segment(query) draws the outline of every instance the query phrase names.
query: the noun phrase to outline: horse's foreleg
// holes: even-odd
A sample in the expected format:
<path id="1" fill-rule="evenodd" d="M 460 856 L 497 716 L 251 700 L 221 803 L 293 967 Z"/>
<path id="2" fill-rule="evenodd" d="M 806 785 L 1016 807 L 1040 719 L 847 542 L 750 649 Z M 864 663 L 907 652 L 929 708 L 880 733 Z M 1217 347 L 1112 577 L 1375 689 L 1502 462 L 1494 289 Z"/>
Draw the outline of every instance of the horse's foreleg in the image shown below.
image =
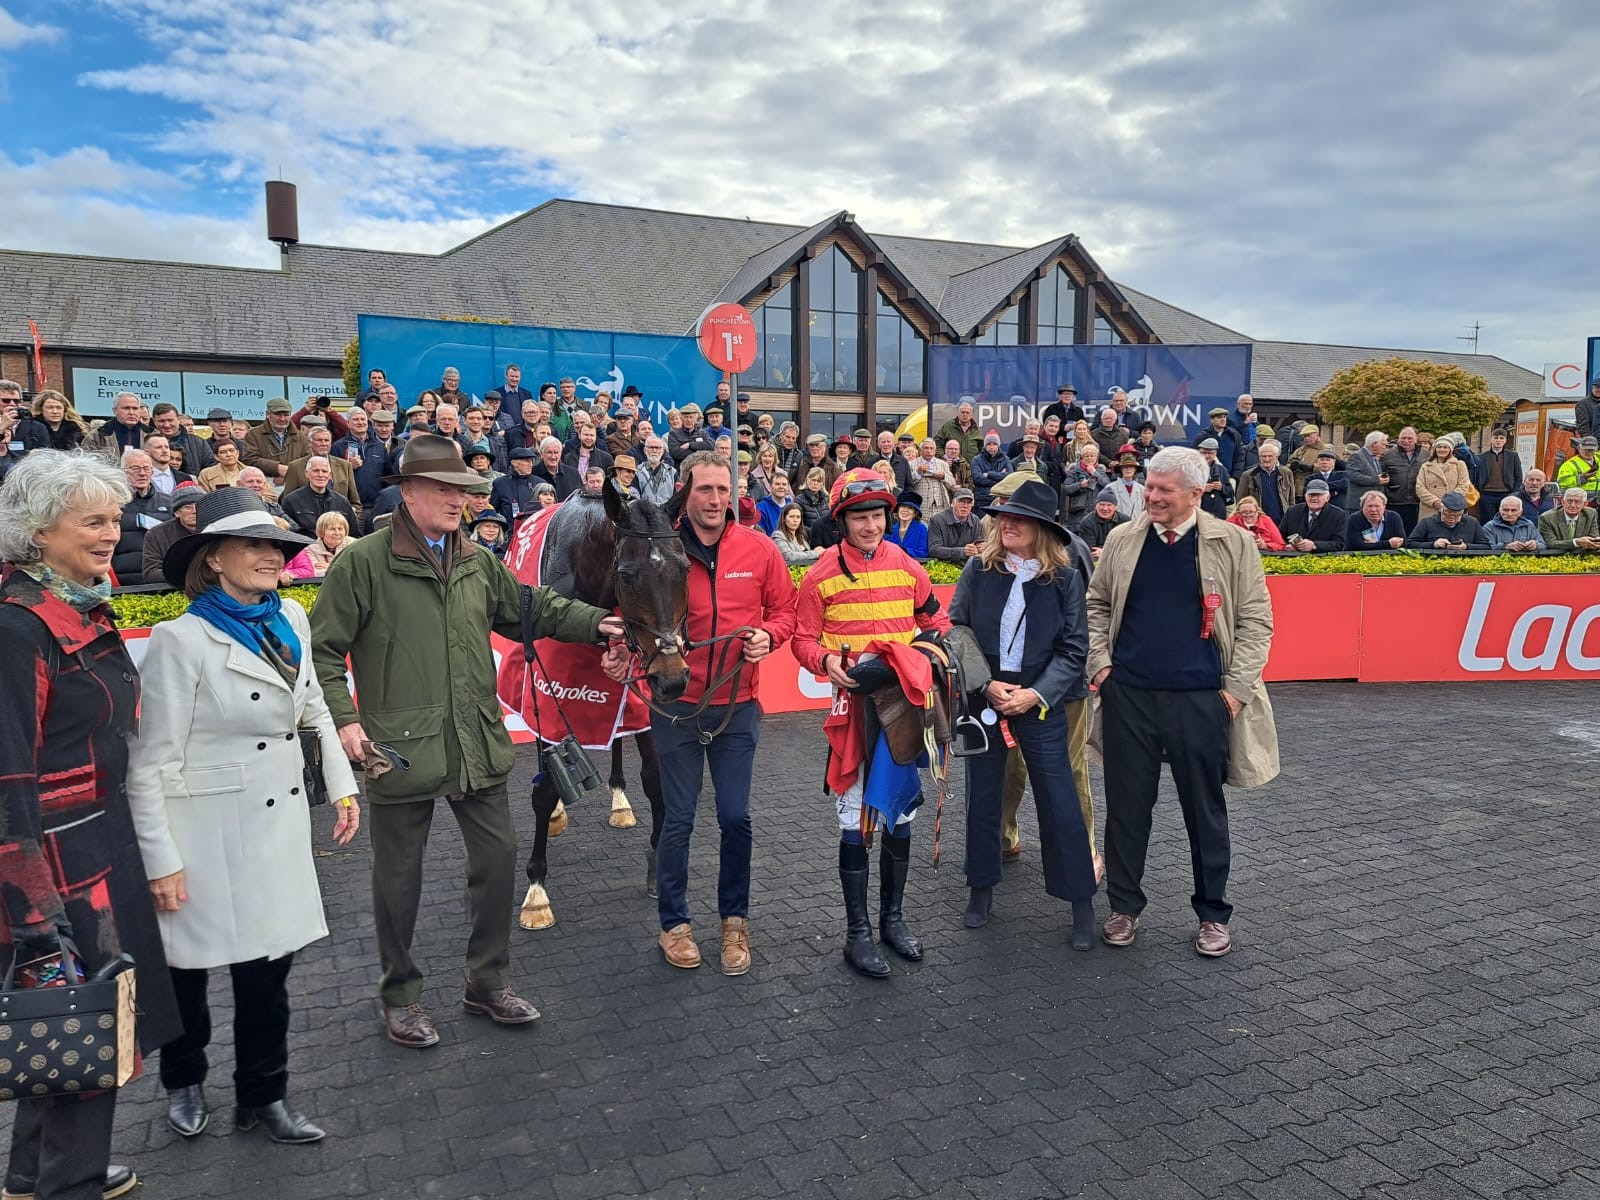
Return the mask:
<path id="1" fill-rule="evenodd" d="M 659 760 L 651 731 L 646 730 L 638 735 L 637 742 L 641 760 L 641 779 L 651 810 L 651 829 L 646 871 L 646 894 L 652 897 L 657 896 L 656 869 L 656 853 L 661 833 L 664 815 L 664 802 L 661 784 Z"/>
<path id="2" fill-rule="evenodd" d="M 552 783 L 547 779 L 535 784 L 532 794 L 532 807 L 535 819 L 535 839 L 526 867 L 529 886 L 519 914 L 519 923 L 523 929 L 535 930 L 552 927 L 555 921 L 545 884 L 548 869 L 547 858 L 552 816 L 558 805 L 558 796 Z"/>
<path id="3" fill-rule="evenodd" d="M 641 759 L 641 778 L 643 787 L 650 806 L 651 818 L 650 844 L 653 849 L 658 846 L 664 817 L 664 800 L 661 786 L 660 763 L 651 731 L 646 730 L 638 736 L 637 741 Z"/>
<path id="4" fill-rule="evenodd" d="M 623 745 L 625 739 L 618 737 L 613 739 L 611 747 L 611 766 L 609 778 L 609 785 L 612 803 L 609 823 L 611 827 L 622 829 L 634 827 L 637 822 L 623 787 L 625 780 L 624 772 Z"/>

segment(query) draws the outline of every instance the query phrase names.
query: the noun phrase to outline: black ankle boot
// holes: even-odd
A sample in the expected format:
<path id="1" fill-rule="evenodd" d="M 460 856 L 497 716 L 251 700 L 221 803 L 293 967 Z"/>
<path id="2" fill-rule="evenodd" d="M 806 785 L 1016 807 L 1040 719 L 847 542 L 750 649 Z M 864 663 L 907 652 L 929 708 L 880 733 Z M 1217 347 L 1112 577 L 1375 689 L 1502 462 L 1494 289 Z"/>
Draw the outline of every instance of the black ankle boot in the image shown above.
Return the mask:
<path id="1" fill-rule="evenodd" d="M 969 901 L 963 916 L 963 924 L 968 928 L 979 928 L 985 926 L 991 913 L 993 888 L 988 886 L 970 888 Z"/>
<path id="2" fill-rule="evenodd" d="M 919 938 L 903 923 L 902 906 L 909 868 L 910 838 L 894 838 L 883 836 L 880 858 L 880 920 L 879 929 L 881 940 L 908 961 L 921 961 L 924 948 Z"/>
<path id="3" fill-rule="evenodd" d="M 849 965 L 859 973 L 872 978 L 884 978 L 890 975 L 891 969 L 880 953 L 873 938 L 868 908 L 868 870 L 867 851 L 865 845 L 840 842 L 840 877 L 847 917 L 847 940 L 843 954 Z"/>
<path id="4" fill-rule="evenodd" d="M 655 848 L 647 850 L 645 887 L 646 895 L 651 898 L 656 898 L 658 894 L 657 873 L 657 852 Z"/>
<path id="5" fill-rule="evenodd" d="M 1087 951 L 1092 949 L 1096 938 L 1094 905 L 1092 899 L 1072 902 L 1073 920 L 1073 928 L 1070 940 L 1071 948 L 1077 951 Z"/>

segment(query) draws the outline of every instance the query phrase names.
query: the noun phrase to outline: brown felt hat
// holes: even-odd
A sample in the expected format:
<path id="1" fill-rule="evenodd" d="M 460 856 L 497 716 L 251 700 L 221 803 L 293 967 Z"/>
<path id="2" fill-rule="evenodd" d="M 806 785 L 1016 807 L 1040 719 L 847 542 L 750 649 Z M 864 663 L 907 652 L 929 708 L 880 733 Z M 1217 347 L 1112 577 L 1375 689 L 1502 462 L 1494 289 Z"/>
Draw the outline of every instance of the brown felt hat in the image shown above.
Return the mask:
<path id="1" fill-rule="evenodd" d="M 481 477 L 465 465 L 458 445 L 453 439 L 438 435 L 419 433 L 410 438 L 402 454 L 399 474 L 383 478 L 385 484 L 398 484 L 408 479 L 424 478 L 458 487 L 469 488 L 483 481 Z"/>

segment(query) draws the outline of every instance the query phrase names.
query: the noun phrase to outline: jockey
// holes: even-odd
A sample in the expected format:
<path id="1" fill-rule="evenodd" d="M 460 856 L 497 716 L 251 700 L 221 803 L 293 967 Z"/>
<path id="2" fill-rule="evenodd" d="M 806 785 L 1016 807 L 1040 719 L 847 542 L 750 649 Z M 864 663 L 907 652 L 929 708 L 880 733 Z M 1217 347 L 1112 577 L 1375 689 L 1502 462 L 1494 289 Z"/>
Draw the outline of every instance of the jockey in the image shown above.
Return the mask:
<path id="1" fill-rule="evenodd" d="M 854 468 L 840 475 L 830 493 L 830 509 L 841 539 L 812 566 L 801 584 L 792 650 L 803 667 L 818 675 L 826 675 L 835 686 L 834 708 L 825 725 L 830 751 L 828 786 L 836 797 L 841 833 L 839 864 L 848 924 L 845 958 L 856 971 L 875 979 L 891 974 L 873 939 L 867 903 L 868 845 L 874 827 L 875 809 L 864 805 L 867 757 L 856 681 L 849 673 L 854 655 L 867 650 L 894 659 L 891 647 L 908 645 L 921 633 L 949 630 L 924 567 L 884 537 L 894 495 L 882 478 L 870 469 Z M 902 904 L 909 865 L 910 811 L 886 821 L 880 861 L 880 935 L 899 955 L 914 962 L 922 957 L 921 943 L 902 921 Z"/>

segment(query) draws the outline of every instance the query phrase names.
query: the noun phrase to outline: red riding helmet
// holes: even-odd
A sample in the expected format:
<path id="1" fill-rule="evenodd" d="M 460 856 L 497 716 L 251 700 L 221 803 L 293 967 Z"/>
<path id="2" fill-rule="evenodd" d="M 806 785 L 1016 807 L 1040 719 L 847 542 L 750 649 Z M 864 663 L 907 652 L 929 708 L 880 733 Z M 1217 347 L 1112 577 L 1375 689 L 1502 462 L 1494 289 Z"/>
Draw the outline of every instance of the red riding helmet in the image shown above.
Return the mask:
<path id="1" fill-rule="evenodd" d="M 857 467 L 841 474 L 832 487 L 830 495 L 830 514 L 837 519 L 847 511 L 880 508 L 886 511 L 892 510 L 894 503 L 894 493 L 880 475 L 868 468 Z"/>

